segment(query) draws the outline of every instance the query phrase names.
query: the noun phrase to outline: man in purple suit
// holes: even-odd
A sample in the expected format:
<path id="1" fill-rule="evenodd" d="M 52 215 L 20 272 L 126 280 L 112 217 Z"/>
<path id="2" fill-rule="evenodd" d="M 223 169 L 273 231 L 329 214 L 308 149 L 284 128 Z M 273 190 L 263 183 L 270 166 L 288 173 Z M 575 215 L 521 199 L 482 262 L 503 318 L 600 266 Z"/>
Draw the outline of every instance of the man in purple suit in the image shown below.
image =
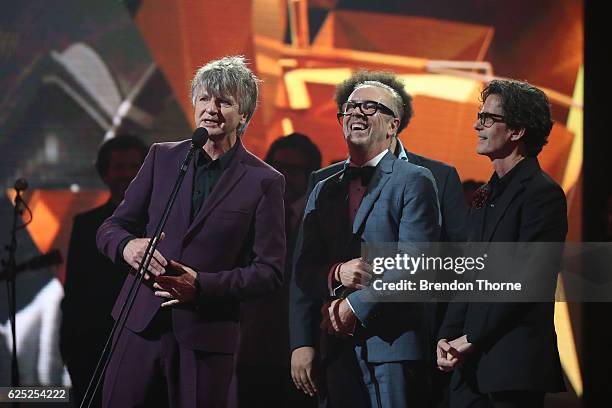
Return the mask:
<path id="1" fill-rule="evenodd" d="M 190 166 L 148 271 L 147 282 L 152 284 L 141 288 L 111 360 L 104 380 L 103 405 L 107 407 L 160 406 L 183 407 L 224 407 L 233 397 L 231 383 L 239 334 L 239 306 L 241 301 L 259 297 L 278 289 L 281 283 L 285 252 L 283 195 L 284 179 L 280 174 L 244 148 L 241 138 L 255 110 L 258 92 L 257 78 L 246 66 L 243 57 L 226 57 L 207 64 L 198 70 L 192 82 L 192 96 L 196 126 L 206 128 L 210 137 Z M 102 224 L 97 235 L 98 249 L 116 262 L 125 262 L 137 269 L 169 196 L 181 162 L 190 147 L 190 141 L 153 144 L 137 176 L 126 192 L 125 198 L 113 215 Z M 129 275 L 112 312 L 116 319 L 134 277 Z"/>

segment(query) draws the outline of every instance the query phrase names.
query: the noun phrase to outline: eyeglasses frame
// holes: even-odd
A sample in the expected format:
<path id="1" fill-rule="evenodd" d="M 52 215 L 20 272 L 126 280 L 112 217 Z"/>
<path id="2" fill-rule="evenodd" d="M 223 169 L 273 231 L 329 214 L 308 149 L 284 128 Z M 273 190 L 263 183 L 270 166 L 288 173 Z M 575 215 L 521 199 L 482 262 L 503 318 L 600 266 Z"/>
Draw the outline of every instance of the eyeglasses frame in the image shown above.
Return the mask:
<path id="1" fill-rule="evenodd" d="M 477 118 L 482 126 L 486 128 L 490 128 L 491 127 L 496 123 L 505 123 L 505 116 L 488 112 L 478 112 L 477 114 Z M 493 121 L 490 125 L 486 126 L 485 122 L 487 119 L 491 119 Z"/>
<path id="2" fill-rule="evenodd" d="M 342 124 L 343 117 L 352 115 L 354 113 L 355 109 L 359 109 L 359 112 L 364 116 L 372 116 L 379 112 L 392 116 L 393 118 L 397 118 L 396 114 L 390 108 L 380 102 L 369 100 L 359 102 L 357 101 L 346 101 L 343 106 L 348 103 L 353 103 L 356 105 L 352 112 L 348 113 L 338 112 L 336 116 L 340 124 Z M 376 109 L 373 113 L 367 114 L 362 110 L 362 105 L 366 103 L 372 103 L 376 105 Z"/>

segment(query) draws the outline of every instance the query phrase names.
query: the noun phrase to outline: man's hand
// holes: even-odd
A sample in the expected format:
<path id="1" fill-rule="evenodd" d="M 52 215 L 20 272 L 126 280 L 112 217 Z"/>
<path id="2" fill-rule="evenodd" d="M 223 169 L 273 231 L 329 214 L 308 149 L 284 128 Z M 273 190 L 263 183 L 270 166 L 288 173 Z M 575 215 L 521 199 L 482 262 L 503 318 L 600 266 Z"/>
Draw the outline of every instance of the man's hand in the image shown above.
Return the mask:
<path id="1" fill-rule="evenodd" d="M 313 347 L 305 346 L 294 350 L 291 355 L 291 375 L 295 386 L 306 394 L 312 397 L 317 392 L 316 381 L 316 373 L 315 360 L 316 352 Z"/>
<path id="2" fill-rule="evenodd" d="M 437 344 L 436 350 L 437 358 L 437 365 L 438 369 L 444 372 L 449 372 L 455 369 L 458 365 L 460 361 L 461 357 L 460 353 L 455 349 L 451 346 L 447 339 L 440 339 Z"/>
<path id="3" fill-rule="evenodd" d="M 320 327 L 329 334 L 335 335 L 339 337 L 346 337 L 353 334 L 357 320 L 346 300 L 347 299 L 338 299 L 326 304 L 321 308 L 321 313 L 323 318 Z"/>
<path id="4" fill-rule="evenodd" d="M 451 340 L 450 344 L 453 348 L 457 350 L 462 356 L 464 356 L 470 353 L 473 349 L 473 345 L 467 341 L 467 335 L 464 335 L 452 341 Z"/>
<path id="5" fill-rule="evenodd" d="M 145 252 L 151 238 L 135 238 L 137 239 L 130 240 L 124 248 L 122 254 L 124 259 L 130 266 L 136 270 L 138 270 L 143 260 Z M 146 271 L 155 276 L 158 276 L 164 273 L 167 263 L 166 259 L 156 249 Z M 160 241 L 164 239 L 165 233 L 161 232 Z M 150 278 L 149 274 L 145 274 L 145 280 Z"/>
<path id="6" fill-rule="evenodd" d="M 347 287 L 347 288 L 362 289 L 369 285 L 373 276 L 373 270 L 372 266 L 364 261 L 360 258 L 356 258 L 342 264 L 339 269 L 338 277 L 343 286 Z"/>
<path id="7" fill-rule="evenodd" d="M 467 341 L 467 335 L 464 335 L 450 342 L 446 339 L 442 339 L 438 341 L 437 348 L 437 361 L 438 369 L 445 372 L 451 371 L 463 364 L 468 355 L 473 349 L 473 345 Z"/>
<path id="8" fill-rule="evenodd" d="M 155 295 L 164 298 L 171 300 L 162 303 L 161 307 L 166 307 L 178 304 L 188 303 L 194 300 L 196 295 L 196 282 L 197 273 L 192 269 L 175 261 L 171 260 L 168 266 L 172 271 L 172 277 L 168 274 L 156 276 L 153 287 L 159 291 L 155 291 Z"/>

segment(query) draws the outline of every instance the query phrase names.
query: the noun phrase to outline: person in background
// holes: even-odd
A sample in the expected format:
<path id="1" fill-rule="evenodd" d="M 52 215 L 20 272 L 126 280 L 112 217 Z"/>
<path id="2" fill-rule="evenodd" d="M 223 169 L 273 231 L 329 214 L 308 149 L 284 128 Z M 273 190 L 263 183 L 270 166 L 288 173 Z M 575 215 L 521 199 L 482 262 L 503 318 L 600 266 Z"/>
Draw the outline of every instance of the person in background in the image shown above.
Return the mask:
<path id="1" fill-rule="evenodd" d="M 274 293 L 264 298 L 242 303 L 241 308 L 241 341 L 237 371 L 239 399 L 243 407 L 250 407 L 256 400 L 261 406 L 280 407 L 304 407 L 313 401 L 292 386 L 289 367 L 288 310 L 288 290 L 296 235 L 302 218 L 307 197 L 306 193 L 309 175 L 321 167 L 321 153 L 315 144 L 305 134 L 293 133 L 277 139 L 272 143 L 265 157 L 265 161 L 285 176 L 286 187 L 284 197 L 287 248 L 285 274 L 282 287 Z"/>
<path id="2" fill-rule="evenodd" d="M 108 218 L 123 199 L 125 191 L 140 168 L 148 149 L 145 143 L 135 135 L 120 134 L 103 143 L 99 149 L 95 166 L 97 171 L 110 193 L 110 199 L 103 205 L 75 216 L 67 256 L 64 296 L 61 304 L 62 318 L 60 329 L 60 351 L 72 381 L 72 401 L 75 406 L 79 406 L 86 390 L 108 335 L 113 325 L 113 320 L 110 314 L 114 302 L 125 279 L 127 270 L 125 265 L 116 265 L 97 251 L 95 239 L 96 231 L 104 220 Z M 94 402 L 94 406 L 100 406 L 101 401 L 99 396 Z M 105 275 L 105 279 L 97 278 Z"/>

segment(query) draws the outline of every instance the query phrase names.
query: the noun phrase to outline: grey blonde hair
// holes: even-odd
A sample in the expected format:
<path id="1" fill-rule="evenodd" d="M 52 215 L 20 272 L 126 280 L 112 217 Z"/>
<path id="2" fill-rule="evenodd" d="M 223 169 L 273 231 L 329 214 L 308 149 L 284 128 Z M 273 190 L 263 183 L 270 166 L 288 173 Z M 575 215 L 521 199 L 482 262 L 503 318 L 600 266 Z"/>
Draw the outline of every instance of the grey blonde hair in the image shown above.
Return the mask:
<path id="1" fill-rule="evenodd" d="M 241 136 L 244 132 L 252 117 L 256 109 L 259 90 L 257 85 L 260 81 L 246 65 L 246 59 L 242 56 L 229 56 L 214 60 L 199 68 L 191 82 L 191 92 L 192 104 L 195 106 L 199 90 L 205 88 L 210 95 L 217 97 L 221 97 L 230 95 L 237 99 L 239 106 L 239 112 L 246 115 L 246 119 L 245 123 L 240 125 L 237 130 L 237 135 Z"/>

